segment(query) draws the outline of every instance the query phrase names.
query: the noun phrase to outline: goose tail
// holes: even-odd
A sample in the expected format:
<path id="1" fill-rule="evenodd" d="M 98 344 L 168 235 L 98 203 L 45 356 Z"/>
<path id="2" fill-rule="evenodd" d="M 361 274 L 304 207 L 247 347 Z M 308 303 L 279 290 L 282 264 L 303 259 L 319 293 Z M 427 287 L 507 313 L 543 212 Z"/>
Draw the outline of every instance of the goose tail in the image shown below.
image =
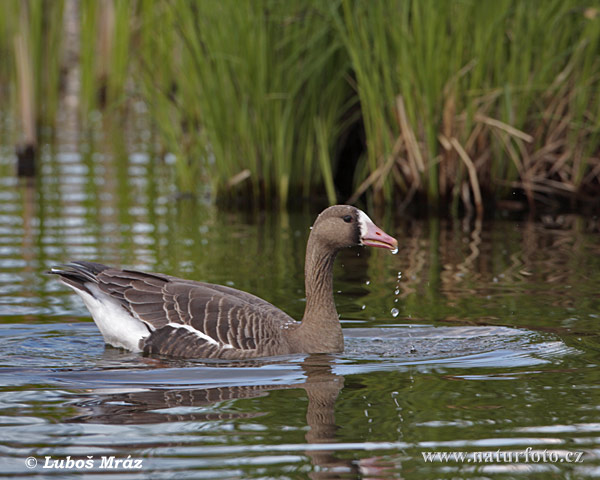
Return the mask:
<path id="1" fill-rule="evenodd" d="M 81 297 L 91 314 L 93 319 L 103 336 L 106 343 L 115 347 L 124 348 L 136 352 L 142 351 L 141 345 L 143 340 L 151 334 L 150 328 L 143 322 L 133 316 L 123 305 L 119 300 L 101 288 L 99 284 L 98 276 L 111 267 L 97 263 L 81 261 L 75 261 L 53 267 L 46 273 L 58 276 L 60 281 L 71 288 Z"/>
<path id="2" fill-rule="evenodd" d="M 82 290 L 88 293 L 91 293 L 86 285 L 87 283 L 98 284 L 97 275 L 110 267 L 97 263 L 81 261 L 75 261 L 59 265 L 53 267 L 44 273 L 58 275 L 61 281 L 77 291 L 78 290 Z"/>

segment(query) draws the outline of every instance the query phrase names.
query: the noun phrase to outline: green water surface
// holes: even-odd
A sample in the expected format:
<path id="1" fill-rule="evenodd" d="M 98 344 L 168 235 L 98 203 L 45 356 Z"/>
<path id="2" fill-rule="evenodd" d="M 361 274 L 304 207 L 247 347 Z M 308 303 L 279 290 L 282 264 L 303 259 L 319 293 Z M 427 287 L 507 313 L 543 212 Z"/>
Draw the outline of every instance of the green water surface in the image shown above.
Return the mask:
<path id="1" fill-rule="evenodd" d="M 598 323 L 600 312 L 600 245 L 598 220 L 567 216 L 528 221 L 495 220 L 482 223 L 399 218 L 391 206 L 382 212 L 368 212 L 380 226 L 399 239 L 398 255 L 378 250 L 350 249 L 340 254 L 335 266 L 335 298 L 347 338 L 347 352 L 337 355 L 304 356 L 235 363 L 212 363 L 150 358 L 106 347 L 79 298 L 43 272 L 54 264 L 82 258 L 228 285 L 259 295 L 300 319 L 304 308 L 303 264 L 306 240 L 317 210 L 309 205 L 299 213 L 241 212 L 218 209 L 201 198 L 179 198 L 169 187 L 170 165 L 133 146 L 133 153 L 83 153 L 78 149 L 45 147 L 38 179 L 30 186 L 13 178 L 11 153 L 4 151 L 0 167 L 0 460 L 6 477 L 73 478 L 84 473 L 94 478 L 581 478 L 599 476 L 600 386 Z M 111 459 L 140 459 L 140 470 L 129 464 L 109 467 Z M 459 456 L 428 461 L 427 454 Z M 28 468 L 26 458 L 35 457 L 38 466 Z M 80 460 L 79 466 L 68 468 L 68 460 Z M 92 469 L 82 464 L 92 459 Z"/>

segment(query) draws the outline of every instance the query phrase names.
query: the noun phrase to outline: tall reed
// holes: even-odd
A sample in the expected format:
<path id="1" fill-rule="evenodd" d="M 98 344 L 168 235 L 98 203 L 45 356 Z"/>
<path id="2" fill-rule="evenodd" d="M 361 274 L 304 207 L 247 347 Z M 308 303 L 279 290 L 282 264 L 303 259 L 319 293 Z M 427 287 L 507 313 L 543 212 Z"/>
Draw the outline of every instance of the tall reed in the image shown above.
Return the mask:
<path id="1" fill-rule="evenodd" d="M 195 192 L 207 185 L 215 197 L 286 206 L 296 198 L 325 194 L 329 202 L 367 198 L 401 208 L 421 200 L 432 207 L 448 205 L 455 213 L 461 207 L 481 214 L 487 201 L 510 199 L 515 191 L 522 192 L 531 206 L 558 198 L 593 201 L 600 188 L 600 9 L 574 0 L 517 1 L 440 0 L 223 0 L 218 2 L 207 0 L 81 0 L 77 5 L 81 46 L 79 50 L 81 119 L 84 124 L 92 111 L 143 103 L 153 121 L 153 141 L 175 157 L 174 177 L 180 191 Z M 66 0 L 26 0 L 8 3 L 0 19 L 0 53 L 10 61 L 0 63 L 0 98 L 18 113 L 15 91 L 27 92 L 34 114 L 27 115 L 27 102 L 21 102 L 20 118 L 36 118 L 27 124 L 54 125 L 61 91 L 63 13 Z M 340 199 L 334 181 L 342 168 L 355 168 L 338 157 L 352 122 L 364 125 L 366 150 L 354 170 L 354 195 Z M 127 108 L 115 109 L 126 116 Z"/>
<path id="2" fill-rule="evenodd" d="M 136 2 L 128 0 L 82 0 L 80 4 L 81 40 L 81 108 L 82 120 L 85 125 L 90 111 L 123 105 L 130 99 L 134 92 L 126 93 L 127 81 L 138 76 L 131 69 L 137 68 L 137 62 L 130 55 L 134 32 L 138 23 L 135 8 Z"/>
<path id="3" fill-rule="evenodd" d="M 598 181 L 600 63 L 598 59 L 600 27 L 600 11 L 596 8 L 584 8 L 577 1 L 549 0 L 541 3 L 500 0 L 495 2 L 414 0 L 380 1 L 341 0 L 338 4 L 329 4 L 331 17 L 351 59 L 366 131 L 368 152 L 359 168 L 356 180 L 359 193 L 369 188 L 383 201 L 391 201 L 398 190 L 403 203 L 408 202 L 415 194 L 423 193 L 431 206 L 449 198 L 455 211 L 461 201 L 468 208 L 474 207 L 481 213 L 485 196 L 506 197 L 507 189 L 522 188 L 532 205 L 541 193 L 580 193 L 587 181 Z"/>
<path id="4" fill-rule="evenodd" d="M 291 196 L 310 195 L 319 184 L 325 183 L 330 201 L 334 201 L 332 154 L 343 114 L 351 97 L 349 87 L 344 77 L 347 67 L 342 45 L 316 7 L 317 1 L 245 1 L 197 2 L 181 0 L 161 4 L 162 14 L 144 26 L 162 35 L 144 35 L 148 44 L 145 48 L 146 91 L 163 95 L 151 108 L 160 113 L 159 127 L 177 153 L 181 179 L 185 179 L 189 164 L 201 164 L 200 171 L 212 185 L 217 195 L 230 196 L 241 190 L 244 195 L 270 203 L 276 198 L 285 206 Z M 153 76 L 156 69 L 167 64 L 171 75 Z"/>
<path id="5" fill-rule="evenodd" d="M 55 117 L 58 107 L 58 92 L 59 88 L 62 21 L 64 1 L 58 0 L 54 2 L 31 0 L 25 0 L 18 2 L 7 2 L 0 17 L 0 51 L 4 60 L 0 69 L 0 79 L 6 90 L 2 93 L 16 92 L 17 102 L 4 98 L 11 104 L 15 118 L 21 123 L 21 138 L 28 142 L 36 142 L 38 126 Z"/>

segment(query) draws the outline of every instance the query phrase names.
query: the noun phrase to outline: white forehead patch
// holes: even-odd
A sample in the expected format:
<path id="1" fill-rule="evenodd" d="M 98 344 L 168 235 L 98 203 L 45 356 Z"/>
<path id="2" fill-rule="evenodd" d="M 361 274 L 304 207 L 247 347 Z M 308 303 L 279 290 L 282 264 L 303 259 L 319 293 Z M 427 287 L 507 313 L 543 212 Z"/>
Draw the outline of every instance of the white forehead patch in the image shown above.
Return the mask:
<path id="1" fill-rule="evenodd" d="M 358 223 L 360 231 L 361 237 L 361 245 L 362 243 L 362 239 L 366 234 L 368 229 L 368 225 L 373 223 L 371 219 L 361 210 L 357 209 L 358 213 Z"/>

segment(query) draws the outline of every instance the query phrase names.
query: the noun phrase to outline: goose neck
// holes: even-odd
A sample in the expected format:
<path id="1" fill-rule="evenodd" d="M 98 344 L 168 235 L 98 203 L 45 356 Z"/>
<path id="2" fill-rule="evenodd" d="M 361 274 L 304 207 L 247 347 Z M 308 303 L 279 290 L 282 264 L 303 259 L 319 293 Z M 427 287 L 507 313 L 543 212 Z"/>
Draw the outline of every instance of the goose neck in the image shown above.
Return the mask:
<path id="1" fill-rule="evenodd" d="M 334 322 L 339 325 L 338 317 L 333 297 L 333 265 L 337 251 L 330 248 L 320 243 L 311 237 L 308 242 L 306 255 L 305 272 L 306 305 L 303 323 L 308 323 L 317 322 L 322 326 L 330 322 Z"/>

